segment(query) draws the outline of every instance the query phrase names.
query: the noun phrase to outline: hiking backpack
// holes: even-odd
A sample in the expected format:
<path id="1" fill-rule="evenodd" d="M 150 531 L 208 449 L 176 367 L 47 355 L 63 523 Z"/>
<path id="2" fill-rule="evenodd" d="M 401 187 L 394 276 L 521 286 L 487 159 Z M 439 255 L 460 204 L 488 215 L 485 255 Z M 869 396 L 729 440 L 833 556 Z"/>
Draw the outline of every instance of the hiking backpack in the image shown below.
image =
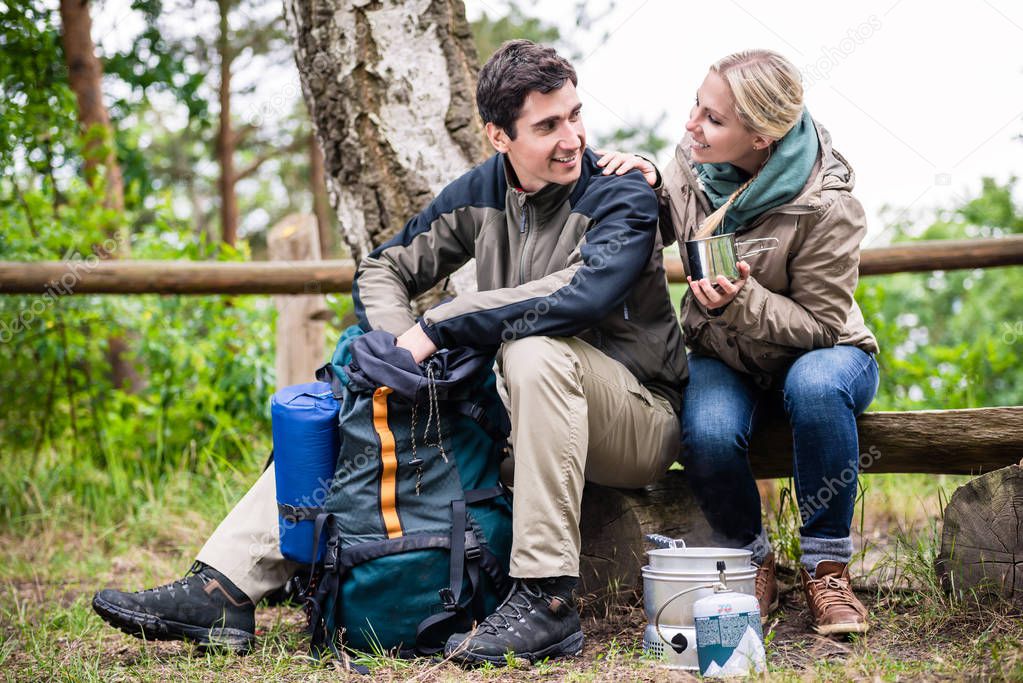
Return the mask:
<path id="1" fill-rule="evenodd" d="M 342 660 L 342 648 L 378 653 L 396 649 L 402 654 L 431 654 L 441 650 L 449 634 L 466 630 L 494 610 L 511 585 L 507 575 L 511 541 L 511 506 L 498 474 L 500 461 L 507 452 L 508 418 L 496 392 L 491 356 L 470 349 L 442 350 L 417 366 L 407 352 L 394 346 L 394 336 L 381 332 L 363 333 L 355 326 L 342 335 L 331 362 L 317 373 L 338 403 L 339 447 L 334 473 L 322 505 L 293 505 L 289 528 L 281 527 L 283 549 L 288 533 L 300 528 L 306 563 L 314 559 L 320 563 L 309 601 L 314 655 L 329 651 Z M 328 442 L 321 434 L 311 441 Z"/>

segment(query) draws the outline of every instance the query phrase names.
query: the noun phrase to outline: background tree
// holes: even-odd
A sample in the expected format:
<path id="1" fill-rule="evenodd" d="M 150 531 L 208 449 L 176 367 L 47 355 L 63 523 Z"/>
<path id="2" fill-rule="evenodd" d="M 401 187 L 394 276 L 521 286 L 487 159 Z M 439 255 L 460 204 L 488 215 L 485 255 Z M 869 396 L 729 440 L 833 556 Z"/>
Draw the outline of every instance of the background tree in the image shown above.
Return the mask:
<path id="1" fill-rule="evenodd" d="M 218 17 L 218 31 L 215 44 L 219 76 L 218 88 L 219 110 L 219 123 L 215 148 L 220 167 L 219 186 L 222 240 L 233 247 L 238 237 L 239 211 L 236 189 L 239 182 L 255 174 L 259 168 L 269 160 L 282 154 L 299 152 L 306 149 L 306 139 L 297 134 L 286 146 L 259 144 L 260 148 L 248 164 L 238 170 L 235 166 L 235 156 L 240 139 L 256 132 L 258 126 L 250 124 L 236 132 L 232 114 L 233 76 L 237 59 L 249 53 L 260 55 L 276 54 L 282 60 L 287 40 L 280 14 L 263 17 L 253 13 L 251 0 L 216 0 Z M 234 17 L 238 25 L 235 29 L 231 24 Z"/>
<path id="2" fill-rule="evenodd" d="M 85 0 L 61 0 L 62 41 L 70 86 L 76 97 L 79 123 L 85 135 L 85 177 L 92 186 L 101 177 L 105 197 L 104 206 L 113 213 L 113 220 L 106 233 L 115 239 L 115 248 L 94 245 L 93 250 L 103 259 L 129 254 L 130 248 L 119 214 L 124 210 L 124 193 L 123 178 L 113 143 L 113 129 L 108 111 L 103 101 L 102 82 L 103 71 L 96 54 L 91 32 L 90 4 Z M 131 361 L 129 345 L 125 335 L 116 333 L 107 338 L 107 353 L 112 381 L 116 387 L 124 386 L 133 391 L 137 389 L 141 380 Z"/>
<path id="3" fill-rule="evenodd" d="M 85 158 L 86 178 L 92 183 L 98 175 L 96 167 L 101 166 L 105 174 L 106 207 L 120 212 L 124 207 L 124 192 L 122 175 L 112 142 L 113 138 L 110 116 L 103 101 L 102 82 L 103 71 L 91 36 L 92 23 L 90 15 L 90 3 L 86 0 L 61 0 L 60 7 L 62 26 L 62 40 L 70 87 L 77 98 L 79 122 L 86 135 Z"/>
<path id="4" fill-rule="evenodd" d="M 477 54 L 461 0 L 435 0 L 417 5 L 391 0 L 368 4 L 346 0 L 329 0 L 315 4 L 285 0 L 285 15 L 295 46 L 295 55 L 308 111 L 324 151 L 327 182 L 343 235 L 356 260 L 394 233 L 449 182 L 485 157 L 484 135 L 473 107 Z"/>
<path id="5" fill-rule="evenodd" d="M 505 41 L 517 38 L 525 38 L 537 43 L 554 44 L 562 43 L 560 30 L 556 26 L 549 24 L 538 18 L 527 15 L 516 3 L 509 3 L 506 14 L 492 17 L 484 11 L 478 19 L 471 22 L 473 36 L 481 64 L 485 62 Z"/>
<path id="6" fill-rule="evenodd" d="M 159 191 L 169 191 L 183 201 L 199 235 L 216 235 L 227 247 L 252 248 L 261 254 L 265 247 L 265 229 L 286 214 L 311 208 L 313 197 L 309 178 L 308 119 L 295 90 L 291 101 L 280 92 L 289 88 L 287 78 L 292 56 L 279 7 L 251 0 L 224 0 L 197 3 L 186 0 L 133 0 L 132 6 L 146 25 L 128 48 L 109 55 L 104 62 L 117 81 L 109 83 L 109 92 L 128 93 L 114 99 L 113 118 L 131 123 L 118 129 L 118 155 L 125 161 L 128 184 L 136 183 L 138 199 L 152 206 Z M 300 168 L 306 177 L 289 186 Z M 244 235 L 252 243 L 243 247 L 237 240 Z"/>

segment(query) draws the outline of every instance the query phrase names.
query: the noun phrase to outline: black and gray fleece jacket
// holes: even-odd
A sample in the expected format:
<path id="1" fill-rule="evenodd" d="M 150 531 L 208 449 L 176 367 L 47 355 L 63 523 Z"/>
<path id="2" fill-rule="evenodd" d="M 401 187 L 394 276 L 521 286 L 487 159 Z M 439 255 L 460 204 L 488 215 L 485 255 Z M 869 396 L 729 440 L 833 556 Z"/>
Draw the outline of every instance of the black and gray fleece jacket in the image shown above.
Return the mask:
<path id="1" fill-rule="evenodd" d="M 649 390 L 667 398 L 678 412 L 688 373 L 682 335 L 670 301 L 662 262 L 657 197 L 638 172 L 603 177 L 592 150 L 585 150 L 580 179 L 572 185 L 550 184 L 531 194 L 515 187 L 504 156 L 498 153 L 447 186 L 425 210 L 410 220 L 399 234 L 363 258 L 353 284 L 353 297 L 360 324 L 365 330 L 382 329 L 398 335 L 416 323 L 409 300 L 425 291 L 475 257 L 478 291 L 460 295 L 427 311 L 418 323 L 439 348 L 461 346 L 497 349 L 503 343 L 531 335 L 578 337 L 625 365 Z"/>

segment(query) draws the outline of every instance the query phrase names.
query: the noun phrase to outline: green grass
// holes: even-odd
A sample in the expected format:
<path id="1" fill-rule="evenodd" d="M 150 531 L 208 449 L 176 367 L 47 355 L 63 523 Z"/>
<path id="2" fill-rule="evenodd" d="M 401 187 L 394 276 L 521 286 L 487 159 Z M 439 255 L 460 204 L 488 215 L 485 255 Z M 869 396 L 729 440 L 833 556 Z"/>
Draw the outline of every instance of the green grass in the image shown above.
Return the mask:
<path id="1" fill-rule="evenodd" d="M 138 590 L 182 576 L 209 532 L 256 476 L 262 464 L 258 442 L 231 467 L 217 458 L 198 459 L 195 470 L 183 469 L 162 475 L 152 486 L 139 486 L 136 500 L 106 500 L 100 510 L 95 507 L 107 484 L 98 472 L 44 506 L 25 505 L 25 513 L 5 517 L 0 540 L 0 678 L 12 680 L 337 680 L 343 672 L 308 661 L 301 612 L 293 608 L 261 609 L 258 616 L 258 649 L 247 657 L 205 652 L 181 643 L 144 643 L 107 627 L 90 609 L 92 592 L 106 585 Z M 873 632 L 850 642 L 831 641 L 809 634 L 800 591 L 788 591 L 768 634 L 769 680 L 893 680 L 947 678 L 1023 679 L 1023 615 L 1018 607 L 955 601 L 942 592 L 933 571 L 941 505 L 959 479 L 904 475 L 865 476 L 856 525 L 869 549 L 858 584 L 872 614 Z M 609 609 L 586 620 L 587 644 L 582 657 L 528 665 L 516 660 L 507 667 L 486 666 L 466 672 L 446 662 L 395 660 L 377 651 L 357 660 L 371 668 L 373 680 L 497 680 L 634 681 L 685 680 L 684 675 L 665 672 L 643 655 L 640 643 L 644 621 L 641 607 Z M 775 504 L 767 513 L 777 544 L 793 536 L 792 520 L 785 522 L 786 506 Z M 28 473 L 11 468 L 4 475 L 15 481 Z M 775 487 L 782 501 L 786 481 Z"/>

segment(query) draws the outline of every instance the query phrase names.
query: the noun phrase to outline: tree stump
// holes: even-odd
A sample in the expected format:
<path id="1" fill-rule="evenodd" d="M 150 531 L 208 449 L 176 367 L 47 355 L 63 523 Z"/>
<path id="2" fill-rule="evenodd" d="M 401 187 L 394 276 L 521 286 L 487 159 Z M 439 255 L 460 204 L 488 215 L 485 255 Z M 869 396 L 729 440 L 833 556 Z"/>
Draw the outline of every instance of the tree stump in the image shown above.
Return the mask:
<path id="1" fill-rule="evenodd" d="M 711 529 L 699 508 L 682 471 L 672 470 L 654 484 L 639 490 L 626 490 L 587 484 L 583 496 L 580 527 L 582 539 L 580 563 L 580 593 L 593 596 L 597 601 L 608 600 L 614 602 L 637 592 L 642 588 L 641 568 L 647 564 L 645 554 L 649 546 L 643 537 L 648 533 L 659 533 L 674 538 L 683 538 L 689 546 L 711 545 Z"/>
<path id="2" fill-rule="evenodd" d="M 976 478 L 956 490 L 944 512 L 944 522 L 940 553 L 935 564 L 944 589 L 959 595 L 972 594 L 978 597 L 997 595 L 1003 598 L 1023 602 L 1023 466 L 1011 465 Z"/>

